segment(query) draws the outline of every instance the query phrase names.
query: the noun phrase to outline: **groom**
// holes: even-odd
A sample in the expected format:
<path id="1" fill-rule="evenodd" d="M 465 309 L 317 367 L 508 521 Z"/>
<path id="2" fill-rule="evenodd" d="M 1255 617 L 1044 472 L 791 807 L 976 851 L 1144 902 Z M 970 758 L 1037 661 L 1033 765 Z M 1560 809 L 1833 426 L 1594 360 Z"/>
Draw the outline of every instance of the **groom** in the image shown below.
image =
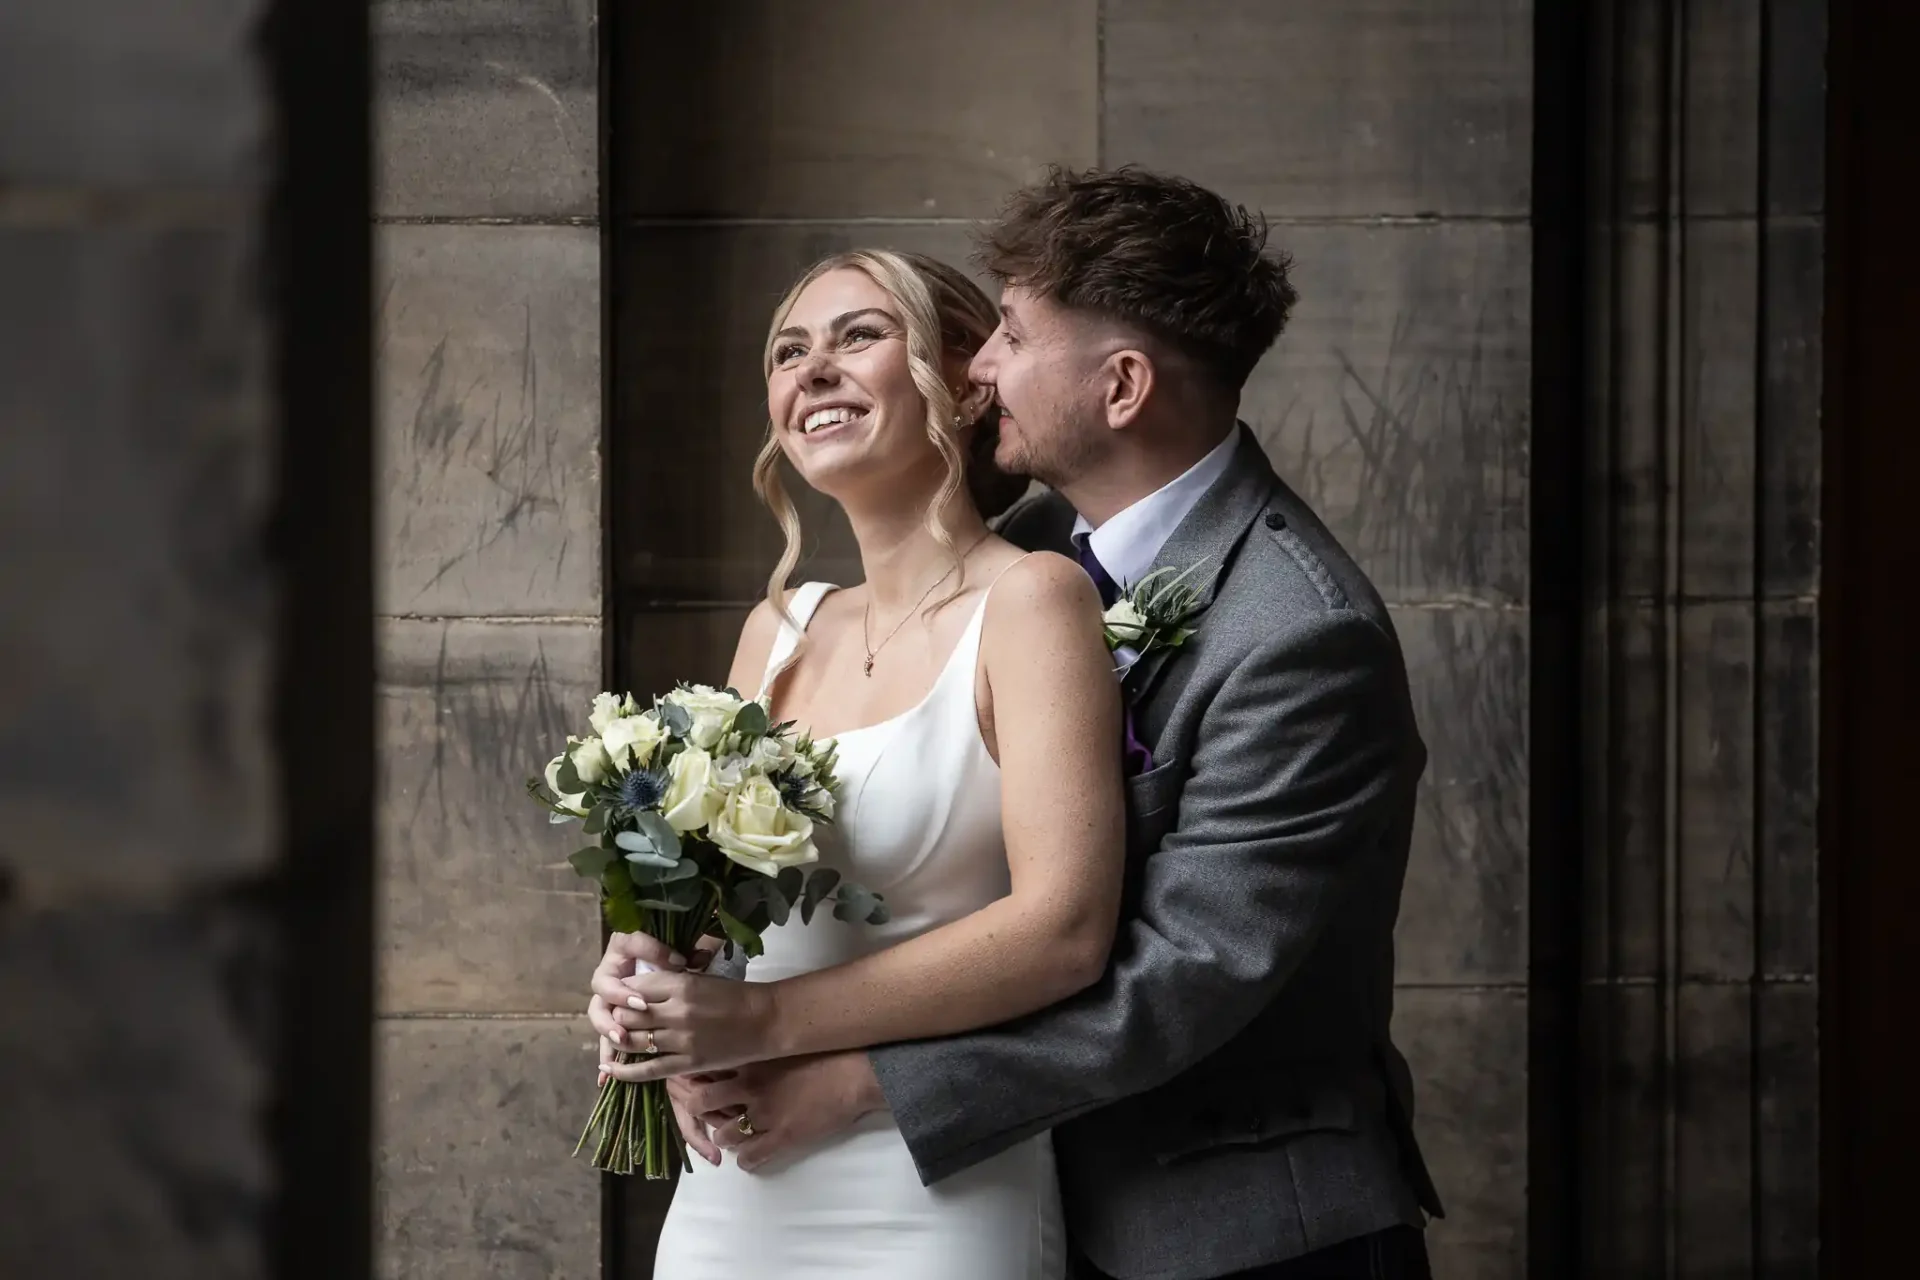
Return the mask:
<path id="1" fill-rule="evenodd" d="M 1428 1276 L 1422 1224 L 1441 1209 L 1412 1135 L 1410 1073 L 1390 1040 L 1393 940 L 1425 750 L 1415 728 L 1401 651 L 1380 596 L 1315 515 L 1278 477 L 1237 413 L 1244 381 L 1281 332 L 1296 296 L 1258 218 L 1185 180 L 1123 171 L 1058 174 L 1015 195 L 984 243 L 983 266 L 1004 284 L 1002 324 L 971 366 L 1002 407 L 997 463 L 1052 488 L 1008 513 L 1000 531 L 1015 543 L 1075 554 L 1108 599 L 1157 567 L 1196 571 L 1204 606 L 1184 647 L 1150 652 L 1125 677 L 1131 725 L 1152 761 L 1128 780 L 1129 881 L 1119 936 L 1104 980 L 1061 1005 L 987 1031 L 801 1061 L 764 1063 L 682 1095 L 702 1112 L 747 1105 L 759 1135 L 718 1123 L 716 1137 L 748 1167 L 888 1108 L 930 1185 L 1041 1131 L 1053 1128 L 1068 1227 L 1080 1275 L 1135 1280 Z"/>

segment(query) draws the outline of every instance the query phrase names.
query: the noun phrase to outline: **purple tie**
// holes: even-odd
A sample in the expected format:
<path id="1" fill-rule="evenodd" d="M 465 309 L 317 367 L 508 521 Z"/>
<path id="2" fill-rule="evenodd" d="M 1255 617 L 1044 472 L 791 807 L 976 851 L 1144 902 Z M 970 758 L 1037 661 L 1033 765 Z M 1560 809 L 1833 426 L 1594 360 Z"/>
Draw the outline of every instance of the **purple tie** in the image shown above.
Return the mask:
<path id="1" fill-rule="evenodd" d="M 1095 584 L 1100 596 L 1103 608 L 1111 608 L 1121 595 L 1120 588 L 1104 567 L 1091 547 L 1090 535 L 1082 534 L 1075 536 L 1076 556 L 1081 566 Z"/>
<path id="2" fill-rule="evenodd" d="M 1081 534 L 1074 538 L 1077 559 L 1094 583 L 1101 597 L 1103 608 L 1110 608 L 1120 597 L 1120 588 L 1099 560 L 1091 547 L 1089 535 Z M 1151 752 L 1137 737 L 1131 705 L 1125 702 L 1123 697 L 1123 769 L 1126 776 L 1136 776 L 1149 770 L 1153 764 Z"/>

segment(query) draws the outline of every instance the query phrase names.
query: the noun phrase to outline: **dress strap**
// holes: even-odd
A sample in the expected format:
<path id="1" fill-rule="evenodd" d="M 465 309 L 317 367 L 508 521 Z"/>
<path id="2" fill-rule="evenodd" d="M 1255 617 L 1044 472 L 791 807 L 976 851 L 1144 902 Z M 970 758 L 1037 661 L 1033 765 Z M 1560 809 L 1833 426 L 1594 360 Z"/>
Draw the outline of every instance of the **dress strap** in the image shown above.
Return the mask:
<path id="1" fill-rule="evenodd" d="M 792 660 L 801 639 L 820 603 L 835 588 L 834 584 L 823 582 L 808 582 L 795 589 L 787 604 L 787 611 L 793 620 L 792 625 L 783 620 L 768 659 L 759 695 L 764 698 L 779 675 Z"/>

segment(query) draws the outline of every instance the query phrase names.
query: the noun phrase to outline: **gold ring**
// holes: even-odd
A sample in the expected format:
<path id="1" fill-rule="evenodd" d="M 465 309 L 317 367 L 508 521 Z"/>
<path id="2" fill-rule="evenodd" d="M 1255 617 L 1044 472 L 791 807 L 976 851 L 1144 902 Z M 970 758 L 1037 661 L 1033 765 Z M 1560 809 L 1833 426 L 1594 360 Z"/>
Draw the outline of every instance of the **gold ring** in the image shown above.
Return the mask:
<path id="1" fill-rule="evenodd" d="M 747 1113 L 743 1111 L 736 1121 L 735 1126 L 739 1134 L 744 1137 L 753 1137 L 757 1131 L 753 1125 Z"/>
<path id="2" fill-rule="evenodd" d="M 655 1033 L 653 1029 L 645 1029 L 645 1054 L 649 1056 L 657 1055 L 659 1051 L 655 1038 Z"/>

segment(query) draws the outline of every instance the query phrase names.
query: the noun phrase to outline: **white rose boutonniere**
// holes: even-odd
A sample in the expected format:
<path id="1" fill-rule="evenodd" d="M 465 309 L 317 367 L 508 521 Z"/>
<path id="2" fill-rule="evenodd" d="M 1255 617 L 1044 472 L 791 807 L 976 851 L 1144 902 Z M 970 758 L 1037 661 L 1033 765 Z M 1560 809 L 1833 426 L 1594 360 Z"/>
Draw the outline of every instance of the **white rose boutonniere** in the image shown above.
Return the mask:
<path id="1" fill-rule="evenodd" d="M 1200 609 L 1206 584 L 1190 581 L 1200 566 L 1196 565 L 1177 573 L 1172 568 L 1158 568 L 1125 590 L 1103 616 L 1104 635 L 1108 648 L 1123 658 L 1122 672 L 1155 651 L 1179 648 L 1195 633 L 1192 624 Z"/>

